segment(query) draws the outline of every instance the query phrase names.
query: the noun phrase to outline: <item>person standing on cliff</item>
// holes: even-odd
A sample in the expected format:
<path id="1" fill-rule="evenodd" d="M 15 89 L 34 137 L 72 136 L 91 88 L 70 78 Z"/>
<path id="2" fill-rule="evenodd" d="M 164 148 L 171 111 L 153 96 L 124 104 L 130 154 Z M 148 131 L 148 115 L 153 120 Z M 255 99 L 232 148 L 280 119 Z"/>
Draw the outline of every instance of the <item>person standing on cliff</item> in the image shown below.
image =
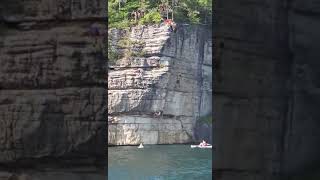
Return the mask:
<path id="1" fill-rule="evenodd" d="M 172 22 L 171 26 L 172 26 L 173 31 L 175 34 L 177 30 L 177 26 L 175 22 Z"/>

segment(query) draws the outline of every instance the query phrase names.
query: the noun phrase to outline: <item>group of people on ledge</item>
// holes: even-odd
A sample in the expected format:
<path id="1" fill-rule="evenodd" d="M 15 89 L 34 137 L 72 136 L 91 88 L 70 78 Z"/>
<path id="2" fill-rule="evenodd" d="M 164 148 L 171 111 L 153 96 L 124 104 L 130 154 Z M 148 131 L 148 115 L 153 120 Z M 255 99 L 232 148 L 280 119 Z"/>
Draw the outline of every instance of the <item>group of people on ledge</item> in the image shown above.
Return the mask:
<path id="1" fill-rule="evenodd" d="M 160 25 L 164 24 L 165 25 L 169 27 L 168 31 L 169 30 L 171 32 L 172 32 L 176 33 L 177 29 L 177 25 L 176 24 L 173 20 L 169 19 L 168 19 L 165 17 L 163 17 L 161 21 L 161 24 Z"/>
<path id="2" fill-rule="evenodd" d="M 131 12 L 130 17 L 133 21 L 134 19 L 134 22 L 136 22 L 143 17 L 145 13 L 144 10 L 143 10 L 137 9 L 139 10 L 133 11 Z"/>

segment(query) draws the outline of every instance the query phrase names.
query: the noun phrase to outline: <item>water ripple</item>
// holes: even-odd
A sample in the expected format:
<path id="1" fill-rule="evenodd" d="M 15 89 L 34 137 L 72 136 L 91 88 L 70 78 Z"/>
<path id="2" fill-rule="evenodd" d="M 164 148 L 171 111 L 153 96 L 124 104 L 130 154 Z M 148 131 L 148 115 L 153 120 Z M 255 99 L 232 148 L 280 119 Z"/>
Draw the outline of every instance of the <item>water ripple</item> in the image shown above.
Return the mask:
<path id="1" fill-rule="evenodd" d="M 139 149 L 133 146 L 111 147 L 108 148 L 108 180 L 150 180 L 160 180 L 164 179 L 169 180 L 174 180 L 203 179 L 201 180 L 211 179 L 212 173 L 212 149 L 191 149 L 189 145 L 146 145 L 144 149 Z"/>

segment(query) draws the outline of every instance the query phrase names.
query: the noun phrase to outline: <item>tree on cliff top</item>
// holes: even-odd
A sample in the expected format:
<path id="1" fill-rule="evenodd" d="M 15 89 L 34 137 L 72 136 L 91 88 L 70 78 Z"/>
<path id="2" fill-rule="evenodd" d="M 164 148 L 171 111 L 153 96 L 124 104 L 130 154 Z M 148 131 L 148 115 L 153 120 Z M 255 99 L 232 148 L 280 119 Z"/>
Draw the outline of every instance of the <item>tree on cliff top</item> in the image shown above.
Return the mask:
<path id="1" fill-rule="evenodd" d="M 212 24 L 212 0 L 108 0 L 108 25 L 110 29 L 114 27 L 119 28 L 125 28 L 133 25 L 140 24 L 159 23 L 161 19 L 161 16 L 159 7 L 164 4 L 169 8 L 167 9 L 173 9 L 170 17 L 175 19 L 173 20 L 179 23 L 204 24 Z M 143 10 L 146 14 L 136 22 L 130 17 L 131 13 L 138 10 Z"/>

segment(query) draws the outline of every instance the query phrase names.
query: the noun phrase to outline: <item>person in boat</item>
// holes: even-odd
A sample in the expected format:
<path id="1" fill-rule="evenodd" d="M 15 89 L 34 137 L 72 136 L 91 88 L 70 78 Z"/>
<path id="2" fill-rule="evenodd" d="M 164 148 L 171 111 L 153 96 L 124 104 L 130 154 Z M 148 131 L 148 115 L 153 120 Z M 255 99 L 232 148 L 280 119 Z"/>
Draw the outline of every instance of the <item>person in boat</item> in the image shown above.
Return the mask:
<path id="1" fill-rule="evenodd" d="M 207 146 L 209 144 L 205 143 L 207 142 L 203 140 L 199 145 L 200 146 Z"/>
<path id="2" fill-rule="evenodd" d="M 155 112 L 154 115 L 155 117 L 159 117 L 161 115 L 161 111 L 157 111 L 159 112 Z"/>

